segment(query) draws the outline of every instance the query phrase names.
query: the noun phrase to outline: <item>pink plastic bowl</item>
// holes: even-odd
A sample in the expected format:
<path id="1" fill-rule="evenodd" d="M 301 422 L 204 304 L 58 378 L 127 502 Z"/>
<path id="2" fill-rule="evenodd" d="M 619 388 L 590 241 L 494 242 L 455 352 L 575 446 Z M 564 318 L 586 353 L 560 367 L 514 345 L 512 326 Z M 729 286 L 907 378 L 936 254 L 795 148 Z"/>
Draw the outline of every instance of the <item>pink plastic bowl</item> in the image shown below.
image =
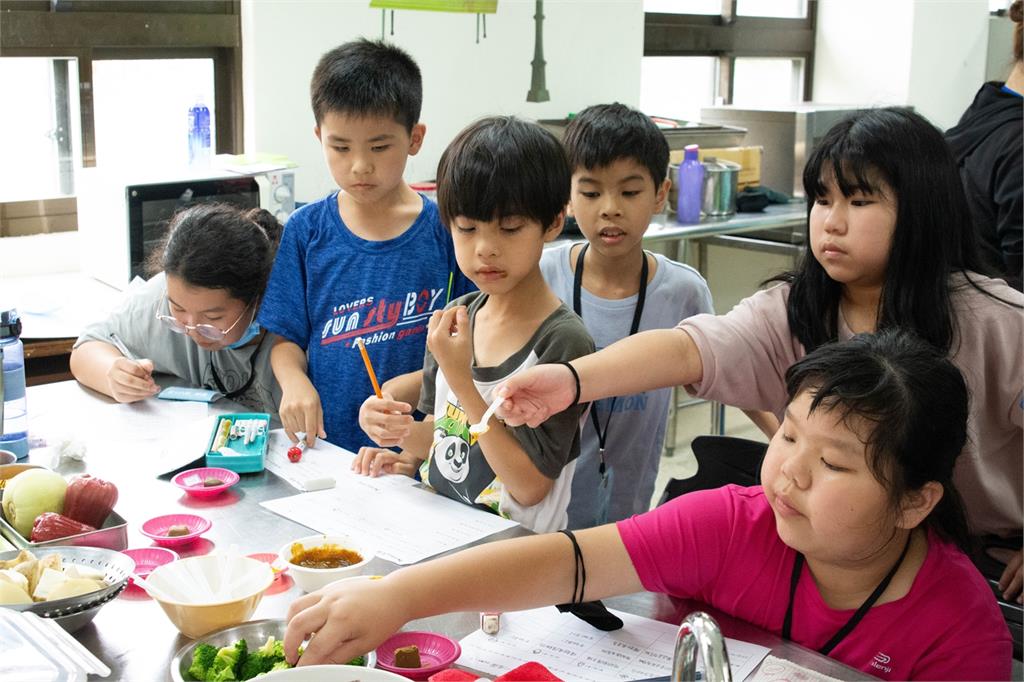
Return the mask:
<path id="1" fill-rule="evenodd" d="M 208 498 L 218 495 L 239 481 L 240 477 L 237 473 L 228 469 L 216 467 L 202 467 L 184 471 L 173 477 L 172 482 L 191 496 L 198 498 Z M 224 481 L 221 485 L 207 487 L 203 485 L 203 481 L 210 476 Z"/>
<path id="2" fill-rule="evenodd" d="M 461 648 L 458 642 L 441 634 L 424 631 L 397 632 L 377 648 L 377 667 L 416 680 L 425 680 L 432 674 L 450 666 L 461 656 Z M 422 667 L 418 668 L 404 668 L 395 666 L 395 649 L 412 645 L 418 646 Z"/>
<path id="3" fill-rule="evenodd" d="M 143 523 L 141 527 L 142 534 L 152 539 L 159 545 L 166 547 L 180 546 L 192 542 L 208 530 L 213 525 L 210 521 L 200 516 L 188 514 L 172 514 L 170 515 L 158 516 Z M 184 535 L 169 537 L 166 532 L 174 525 L 186 525 L 190 532 Z"/>
<path id="4" fill-rule="evenodd" d="M 147 577 L 154 569 L 160 566 L 174 561 L 179 558 L 178 554 L 172 550 L 160 547 L 148 547 L 144 548 L 128 549 L 122 551 L 122 553 L 132 558 L 135 563 L 135 573 L 143 578 Z M 134 584 L 133 578 L 129 577 L 129 584 Z"/>

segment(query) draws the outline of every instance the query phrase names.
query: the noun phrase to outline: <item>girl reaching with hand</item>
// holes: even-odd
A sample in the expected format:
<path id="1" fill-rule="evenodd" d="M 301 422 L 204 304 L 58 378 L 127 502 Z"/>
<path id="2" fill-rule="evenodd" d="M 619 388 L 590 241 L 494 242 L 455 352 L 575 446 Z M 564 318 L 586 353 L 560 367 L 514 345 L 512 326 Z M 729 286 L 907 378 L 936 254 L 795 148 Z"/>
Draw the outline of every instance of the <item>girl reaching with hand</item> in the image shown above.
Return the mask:
<path id="1" fill-rule="evenodd" d="M 798 270 L 779 277 L 776 285 L 750 296 L 724 316 L 700 315 L 683 320 L 675 329 L 643 332 L 571 363 L 570 367 L 543 364 L 509 379 L 503 388 L 506 400 L 499 414 L 510 424 L 538 424 L 576 400 L 584 401 L 681 384 L 694 395 L 749 410 L 770 412 L 780 419 L 786 403 L 785 372 L 793 363 L 826 342 L 850 338 L 853 334 L 903 327 L 944 352 L 962 372 L 972 397 L 968 441 L 954 480 L 964 497 L 971 534 L 1016 544 L 999 578 L 1004 597 L 1022 600 L 1021 538 L 1024 503 L 1024 432 L 1022 426 L 1024 296 L 1001 281 L 985 277 L 957 168 L 942 134 L 920 115 L 906 109 L 888 108 L 859 112 L 831 129 L 812 154 L 802 176 L 808 203 L 807 252 Z"/>
<path id="2" fill-rule="evenodd" d="M 962 550 L 968 534 L 960 499 L 952 480 L 954 465 L 967 438 L 968 395 L 962 375 L 944 355 L 906 331 L 889 330 L 821 346 L 786 371 L 784 420 L 770 443 L 761 470 L 761 487 L 730 486 L 683 495 L 643 515 L 576 533 L 558 533 L 485 544 L 442 559 L 399 570 L 378 581 L 341 581 L 293 602 L 284 644 L 290 661 L 295 661 L 299 644 L 316 632 L 298 663 L 343 662 L 374 648 L 409 620 L 452 611 L 508 611 L 565 602 L 591 600 L 646 590 L 699 601 L 883 679 L 1010 679 L 1011 639 L 988 585 Z"/>

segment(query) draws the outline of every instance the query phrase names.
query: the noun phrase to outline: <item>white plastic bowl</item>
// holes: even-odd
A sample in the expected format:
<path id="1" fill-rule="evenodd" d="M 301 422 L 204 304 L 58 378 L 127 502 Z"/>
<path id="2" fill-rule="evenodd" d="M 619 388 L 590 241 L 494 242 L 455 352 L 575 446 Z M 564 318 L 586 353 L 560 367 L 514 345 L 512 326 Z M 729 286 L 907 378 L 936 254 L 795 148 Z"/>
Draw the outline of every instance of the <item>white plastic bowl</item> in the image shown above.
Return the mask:
<path id="1" fill-rule="evenodd" d="M 195 638 L 212 631 L 239 624 L 249 619 L 262 599 L 263 594 L 273 581 L 273 572 L 268 564 L 243 556 L 206 555 L 182 559 L 156 568 L 146 580 L 161 592 L 150 595 L 161 607 L 175 626 L 188 637 Z"/>
<path id="2" fill-rule="evenodd" d="M 362 543 L 345 536 L 314 535 L 298 539 L 285 544 L 279 551 L 280 561 L 288 566 L 289 573 L 301 589 L 307 592 L 312 592 L 340 579 L 360 575 L 375 555 L 374 551 Z M 291 563 L 291 549 L 294 544 L 300 544 L 305 549 L 331 544 L 356 552 L 362 556 L 362 561 L 343 567 L 324 569 L 308 568 Z"/>

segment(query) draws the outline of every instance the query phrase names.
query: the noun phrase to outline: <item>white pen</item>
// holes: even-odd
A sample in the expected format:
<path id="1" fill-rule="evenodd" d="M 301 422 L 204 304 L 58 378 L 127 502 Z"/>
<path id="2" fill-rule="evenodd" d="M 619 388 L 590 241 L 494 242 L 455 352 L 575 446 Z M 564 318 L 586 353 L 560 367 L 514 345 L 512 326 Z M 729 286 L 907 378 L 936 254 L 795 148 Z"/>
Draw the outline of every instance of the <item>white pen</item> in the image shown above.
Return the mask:
<path id="1" fill-rule="evenodd" d="M 110 340 L 124 357 L 134 362 L 138 362 L 138 359 L 126 346 L 120 338 L 115 332 L 112 332 L 108 335 Z"/>

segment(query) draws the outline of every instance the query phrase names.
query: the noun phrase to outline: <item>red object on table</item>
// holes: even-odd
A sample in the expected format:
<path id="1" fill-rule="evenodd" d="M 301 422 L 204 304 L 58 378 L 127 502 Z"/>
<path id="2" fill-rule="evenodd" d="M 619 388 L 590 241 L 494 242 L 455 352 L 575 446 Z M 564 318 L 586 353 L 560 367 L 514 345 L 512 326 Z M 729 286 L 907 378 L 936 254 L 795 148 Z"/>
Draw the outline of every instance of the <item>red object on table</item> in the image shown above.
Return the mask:
<path id="1" fill-rule="evenodd" d="M 287 452 L 287 455 L 289 460 L 294 463 L 300 461 L 302 456 L 302 449 L 296 446 L 292 446 Z"/>
<path id="2" fill-rule="evenodd" d="M 428 682 L 474 682 L 480 678 L 480 676 L 463 670 L 453 668 L 449 668 L 433 674 L 428 677 Z"/>
<path id="3" fill-rule="evenodd" d="M 561 682 L 561 679 L 540 663 L 531 661 L 517 667 L 495 678 L 494 682 L 520 682 L 533 681 L 537 682 L 548 681 L 554 681 Z"/>

